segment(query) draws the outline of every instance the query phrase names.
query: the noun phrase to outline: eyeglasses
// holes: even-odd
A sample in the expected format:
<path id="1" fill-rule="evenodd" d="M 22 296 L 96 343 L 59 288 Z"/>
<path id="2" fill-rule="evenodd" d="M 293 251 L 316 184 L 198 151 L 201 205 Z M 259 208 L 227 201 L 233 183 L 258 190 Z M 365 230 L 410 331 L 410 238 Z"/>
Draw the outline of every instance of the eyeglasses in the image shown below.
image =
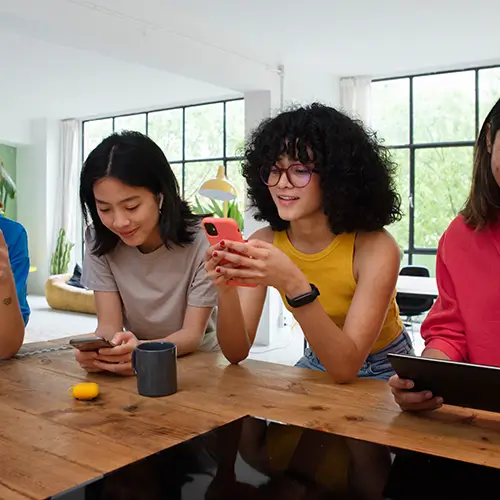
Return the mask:
<path id="1" fill-rule="evenodd" d="M 280 181 L 282 175 L 284 172 L 291 185 L 297 188 L 302 188 L 308 185 L 315 170 L 312 166 L 305 165 L 298 163 L 297 164 L 293 164 L 284 169 L 280 168 L 276 165 L 273 165 L 269 167 L 265 166 L 261 167 L 260 175 L 263 182 L 269 187 L 275 187 Z"/>

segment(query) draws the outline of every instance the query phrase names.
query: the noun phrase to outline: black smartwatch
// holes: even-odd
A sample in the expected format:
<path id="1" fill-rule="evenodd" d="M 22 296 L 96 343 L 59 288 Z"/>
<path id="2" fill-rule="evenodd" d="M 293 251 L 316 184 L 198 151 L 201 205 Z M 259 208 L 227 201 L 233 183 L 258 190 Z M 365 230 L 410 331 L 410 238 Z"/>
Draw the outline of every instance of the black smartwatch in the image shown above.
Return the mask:
<path id="1" fill-rule="evenodd" d="M 300 295 L 294 298 L 290 298 L 286 295 L 285 297 L 290 307 L 297 308 L 309 304 L 315 300 L 320 294 L 319 290 L 314 284 L 310 283 L 311 291 Z"/>

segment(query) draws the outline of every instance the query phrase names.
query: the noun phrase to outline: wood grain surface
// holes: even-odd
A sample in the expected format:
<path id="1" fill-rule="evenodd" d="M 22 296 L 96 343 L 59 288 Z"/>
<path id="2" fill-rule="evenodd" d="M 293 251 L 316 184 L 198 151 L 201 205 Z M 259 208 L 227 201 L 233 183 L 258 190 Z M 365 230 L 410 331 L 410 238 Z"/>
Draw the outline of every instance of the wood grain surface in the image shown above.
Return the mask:
<path id="1" fill-rule="evenodd" d="M 87 375 L 75 362 L 73 349 L 25 355 L 30 352 L 65 345 L 64 340 L 25 345 L 21 353 L 24 357 L 0 363 L 0 499 L 45 498 L 102 474 L 248 414 L 389 445 L 500 468 L 500 415 L 445 406 L 439 411 L 419 415 L 400 412 L 385 382 L 362 379 L 347 385 L 335 385 L 325 373 L 250 360 L 233 367 L 219 354 L 197 353 L 178 360 L 179 393 L 165 398 L 145 398 L 138 395 L 135 378 L 100 374 Z M 100 396 L 92 402 L 76 401 L 67 390 L 76 383 L 90 380 L 100 384 Z"/>

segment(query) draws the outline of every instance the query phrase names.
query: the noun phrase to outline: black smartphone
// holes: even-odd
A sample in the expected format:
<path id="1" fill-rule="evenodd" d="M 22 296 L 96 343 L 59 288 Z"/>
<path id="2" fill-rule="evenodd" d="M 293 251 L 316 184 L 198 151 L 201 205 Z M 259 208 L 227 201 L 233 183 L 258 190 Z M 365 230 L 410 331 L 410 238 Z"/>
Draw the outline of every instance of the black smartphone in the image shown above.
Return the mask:
<path id="1" fill-rule="evenodd" d="M 81 351 L 96 351 L 102 348 L 111 348 L 116 346 L 112 342 L 102 337 L 94 336 L 90 336 L 88 337 L 81 337 L 72 339 L 68 342 L 71 346 Z"/>

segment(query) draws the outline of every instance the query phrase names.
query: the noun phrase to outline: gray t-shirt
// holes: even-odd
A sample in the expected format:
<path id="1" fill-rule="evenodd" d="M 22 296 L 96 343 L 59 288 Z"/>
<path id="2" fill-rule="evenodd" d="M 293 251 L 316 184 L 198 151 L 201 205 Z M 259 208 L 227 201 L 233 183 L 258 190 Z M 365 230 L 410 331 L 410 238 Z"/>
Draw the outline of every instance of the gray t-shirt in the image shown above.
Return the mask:
<path id="1" fill-rule="evenodd" d="M 91 252 L 94 247 L 94 233 L 92 227 L 88 227 L 85 234 L 86 247 L 81 284 L 94 291 L 101 292 L 119 292 L 123 306 L 124 326 L 141 340 L 152 340 L 166 337 L 182 328 L 187 305 L 199 307 L 214 307 L 200 350 L 213 350 L 218 347 L 215 331 L 215 307 L 217 303 L 217 293 L 215 287 L 207 277 L 204 265 L 204 255 L 210 244 L 200 227 L 193 242 L 184 246 L 173 246 L 170 250 L 163 246 L 148 254 L 143 254 L 135 247 L 126 246 L 121 240 L 113 251 L 99 258 Z"/>

